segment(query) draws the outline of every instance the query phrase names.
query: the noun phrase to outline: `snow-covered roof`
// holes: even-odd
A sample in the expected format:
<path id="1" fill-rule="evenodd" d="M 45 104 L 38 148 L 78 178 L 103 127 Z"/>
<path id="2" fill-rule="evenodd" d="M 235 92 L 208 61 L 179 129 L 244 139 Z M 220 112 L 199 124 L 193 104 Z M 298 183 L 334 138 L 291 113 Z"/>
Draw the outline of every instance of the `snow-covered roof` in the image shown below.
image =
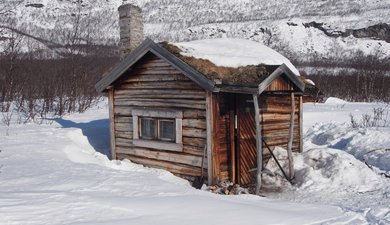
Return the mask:
<path id="1" fill-rule="evenodd" d="M 182 55 L 202 59 L 209 60 L 217 66 L 236 68 L 246 66 L 263 64 L 264 65 L 280 65 L 285 64 L 295 75 L 299 76 L 299 73 L 295 66 L 285 57 L 271 48 L 257 42 L 243 39 L 227 38 L 220 38 L 216 39 L 208 39 L 176 43 L 169 43 L 180 48 Z"/>
<path id="2" fill-rule="evenodd" d="M 96 90 L 101 92 L 107 89 L 111 85 L 131 67 L 144 56 L 149 53 L 153 54 L 162 59 L 168 62 L 201 87 L 209 91 L 220 91 L 220 88 L 233 87 L 246 87 L 241 92 L 255 93 L 260 93 L 275 79 L 283 74 L 296 86 L 298 90 L 304 91 L 304 83 L 297 77 L 299 73 L 289 60 L 273 50 L 263 45 L 252 41 L 237 39 L 219 39 L 195 41 L 183 43 L 170 43 L 166 42 L 156 43 L 152 40 L 148 38 L 143 42 L 95 85 Z M 225 92 L 234 92 L 238 90 L 229 90 Z"/>

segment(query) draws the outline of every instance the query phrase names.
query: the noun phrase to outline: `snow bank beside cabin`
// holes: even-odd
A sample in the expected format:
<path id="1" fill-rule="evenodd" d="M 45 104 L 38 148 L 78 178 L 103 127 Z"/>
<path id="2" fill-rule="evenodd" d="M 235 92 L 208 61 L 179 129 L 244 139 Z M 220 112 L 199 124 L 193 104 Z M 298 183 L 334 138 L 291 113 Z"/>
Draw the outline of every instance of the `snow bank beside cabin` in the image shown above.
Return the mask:
<path id="1" fill-rule="evenodd" d="M 359 193 L 374 191 L 379 190 L 383 188 L 382 178 L 363 163 L 350 154 L 336 149 L 326 148 L 312 148 L 300 154 L 294 154 L 295 186 L 296 191 L 317 192 Z M 272 180 L 271 185 L 276 182 L 282 185 L 278 179 L 282 179 L 282 173 L 273 159 L 272 158 L 266 166 L 267 171 L 271 171 L 273 175 L 278 174 L 278 178 L 272 178 L 265 176 L 267 180 Z M 285 171 L 288 172 L 288 163 L 286 150 L 281 148 L 275 148 L 274 153 L 283 166 Z"/>
<path id="2" fill-rule="evenodd" d="M 282 55 L 274 50 L 264 45 L 257 42 L 243 39 L 227 38 L 220 38 L 216 39 L 209 39 L 177 43 L 170 43 L 182 49 L 181 55 L 208 60 L 218 66 L 238 68 L 237 67 L 262 64 L 267 65 L 279 65 L 286 64 L 295 75 L 299 76 L 299 73 L 295 66 L 286 58 Z"/>
<path id="3" fill-rule="evenodd" d="M 386 108 L 388 104 L 382 103 L 352 103 L 336 98 L 330 98 L 324 103 L 304 103 L 304 153 L 294 155 L 295 179 L 296 184 L 292 186 L 286 181 L 273 159 L 267 164 L 264 177 L 264 186 L 272 190 L 266 195 L 271 198 L 311 203 L 320 202 L 340 206 L 345 209 L 360 213 L 369 224 L 390 224 L 390 183 L 388 166 L 390 165 L 390 142 L 390 127 L 353 128 L 350 124 L 350 114 L 359 119 L 364 114 L 372 114 L 373 108 Z M 287 172 L 287 158 L 285 149 L 275 149 L 275 153 Z M 357 221 L 349 224 L 359 224 Z"/>
<path id="4" fill-rule="evenodd" d="M 33 124 L 12 124 L 9 128 L 0 124 L 0 224 L 37 224 L 41 225 L 66 224 L 140 224 L 167 224 L 171 225 L 182 224 L 249 224 L 323 224 L 356 222 L 364 224 L 365 218 L 354 212 L 346 212 L 338 207 L 320 204 L 308 204 L 294 203 L 282 200 L 274 200 L 252 195 L 230 196 L 222 196 L 194 189 L 185 181 L 166 171 L 148 168 L 126 161 L 108 160 L 106 156 L 94 150 L 103 147 L 97 139 L 103 138 L 97 134 L 107 129 L 108 108 L 105 106 L 89 110 L 83 114 L 73 114 L 60 119 L 54 119 L 41 125 Z M 7 128 L 9 135 L 3 135 Z"/>
<path id="5" fill-rule="evenodd" d="M 345 151 L 361 161 L 390 175 L 390 109 L 389 104 L 383 103 L 352 103 L 336 98 L 328 98 L 325 103 L 306 103 L 304 106 L 304 119 L 305 131 L 304 140 L 306 148 L 330 148 Z M 382 118 L 377 120 L 378 126 L 368 127 L 363 126 L 353 127 L 351 123 L 351 115 L 357 123 L 362 123 L 364 117 L 370 117 L 372 121 L 374 117 L 374 109 L 379 109 L 383 110 L 383 114 Z"/>
<path id="6" fill-rule="evenodd" d="M 390 128 L 353 128 L 347 123 L 328 123 L 324 124 L 318 124 L 314 126 L 307 131 L 305 139 L 307 145 L 324 147 L 342 150 L 352 155 L 363 162 L 371 166 L 373 166 L 390 174 Z"/>

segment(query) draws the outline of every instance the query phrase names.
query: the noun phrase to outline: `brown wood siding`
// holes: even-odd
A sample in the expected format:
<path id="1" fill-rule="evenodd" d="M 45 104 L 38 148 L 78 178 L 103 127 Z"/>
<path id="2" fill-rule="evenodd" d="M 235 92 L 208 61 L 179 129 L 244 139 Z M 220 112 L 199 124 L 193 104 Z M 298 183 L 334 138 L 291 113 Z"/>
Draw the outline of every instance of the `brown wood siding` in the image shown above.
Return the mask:
<path id="1" fill-rule="evenodd" d="M 282 76 L 280 77 L 279 77 L 273 81 L 271 83 L 266 89 L 265 91 L 289 91 L 293 90 L 294 85 L 293 84 L 290 80 L 287 79 Z"/>
<path id="2" fill-rule="evenodd" d="M 262 132 L 264 139 L 271 148 L 278 146 L 282 147 L 287 149 L 287 145 L 288 141 L 290 120 L 291 106 L 291 100 L 289 95 L 280 95 L 276 96 L 262 96 L 259 107 L 262 115 Z M 294 127 L 292 151 L 299 152 L 300 150 L 301 141 L 300 133 L 301 125 L 299 117 L 302 109 L 299 103 L 299 96 L 295 98 L 296 109 L 294 119 Z M 266 161 L 271 157 L 267 149 L 263 145 L 264 159 Z"/>
<path id="3" fill-rule="evenodd" d="M 231 145 L 230 138 L 230 110 L 234 110 L 230 106 L 231 101 L 235 98 L 229 98 L 229 94 L 219 94 L 218 99 L 218 106 L 216 120 L 216 133 L 217 137 L 215 141 L 217 162 L 219 164 L 218 168 L 219 170 L 217 176 L 220 181 L 231 180 L 231 159 L 230 161 L 231 156 L 230 145 Z"/>
<path id="4" fill-rule="evenodd" d="M 257 165 L 256 158 L 256 136 L 254 112 L 253 103 L 250 99 L 251 96 L 246 96 L 240 95 L 237 103 L 238 129 L 239 138 L 238 143 L 239 147 L 238 160 L 238 182 L 242 185 L 247 185 L 254 184 L 256 180 L 255 178 Z M 261 121 L 262 135 L 267 144 L 273 149 L 274 147 L 279 146 L 287 149 L 289 134 L 291 103 L 291 99 L 290 95 L 283 95 L 279 94 L 274 96 L 266 95 L 261 95 L 259 105 L 261 116 Z M 299 97 L 295 97 L 296 110 L 294 120 L 294 129 L 292 150 L 299 153 L 301 145 L 300 132 L 301 126 L 299 117 L 301 110 L 301 105 L 299 102 Z M 263 145 L 263 166 L 267 163 L 271 156 L 265 145 Z"/>
<path id="5" fill-rule="evenodd" d="M 142 164 L 150 167 L 166 169 L 177 175 L 187 178 L 201 175 L 201 163 L 205 145 L 206 145 L 206 92 L 184 75 L 164 61 L 151 54 L 148 54 L 132 67 L 122 78 L 118 80 L 114 86 L 115 90 L 114 100 L 115 142 L 115 149 L 118 159 L 129 159 L 134 162 Z M 182 129 L 183 135 L 183 152 L 174 152 L 151 149 L 135 146 L 133 144 L 133 120 L 131 112 L 135 108 L 166 109 L 173 109 L 183 111 Z M 207 159 L 204 164 L 207 169 Z"/>
<path id="6" fill-rule="evenodd" d="M 239 141 L 238 139 L 239 149 L 239 155 L 238 153 L 239 160 L 238 169 L 239 179 L 239 183 L 242 185 L 254 184 L 256 180 L 256 172 L 257 164 L 256 141 L 256 127 L 254 115 L 254 111 L 253 102 L 246 102 L 247 99 L 241 98 L 239 101 L 240 106 L 237 110 L 238 126 L 238 133 Z"/>

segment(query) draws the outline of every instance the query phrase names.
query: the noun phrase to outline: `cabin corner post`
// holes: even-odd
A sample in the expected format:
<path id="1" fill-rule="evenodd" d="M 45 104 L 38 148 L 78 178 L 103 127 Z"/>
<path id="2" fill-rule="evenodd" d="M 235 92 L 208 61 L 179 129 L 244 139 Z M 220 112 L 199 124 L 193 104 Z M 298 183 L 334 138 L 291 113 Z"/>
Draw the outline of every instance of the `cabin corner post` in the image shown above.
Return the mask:
<path id="1" fill-rule="evenodd" d="M 292 147 L 294 135 L 294 125 L 295 107 L 295 96 L 294 92 L 291 92 L 291 109 L 290 120 L 289 133 L 287 149 L 289 165 L 289 179 L 292 180 L 294 176 L 294 169 L 292 151 Z"/>
<path id="2" fill-rule="evenodd" d="M 108 100 L 109 110 L 110 128 L 110 143 L 111 157 L 114 161 L 116 158 L 116 154 L 115 131 L 115 122 L 114 103 L 114 90 L 115 89 L 111 88 L 109 89 L 108 90 Z"/>
<path id="3" fill-rule="evenodd" d="M 303 99 L 302 95 L 300 96 L 299 97 L 299 142 L 300 140 L 299 148 L 299 152 L 302 153 L 303 151 Z"/>
<path id="4" fill-rule="evenodd" d="M 253 94 L 253 98 L 255 113 L 256 133 L 256 146 L 257 164 L 256 183 L 256 195 L 259 195 L 261 186 L 262 184 L 262 167 L 263 167 L 262 163 L 263 159 L 262 142 L 262 138 L 260 120 L 260 113 L 258 100 L 258 96 L 257 94 Z"/>
<path id="5" fill-rule="evenodd" d="M 207 91 L 206 96 L 206 118 L 207 138 L 206 142 L 207 146 L 207 163 L 208 169 L 207 167 L 208 175 L 208 185 L 212 185 L 214 182 L 214 176 L 213 155 L 213 149 L 214 145 L 213 141 L 214 125 L 213 127 L 214 122 L 213 113 L 213 93 L 209 91 Z"/>

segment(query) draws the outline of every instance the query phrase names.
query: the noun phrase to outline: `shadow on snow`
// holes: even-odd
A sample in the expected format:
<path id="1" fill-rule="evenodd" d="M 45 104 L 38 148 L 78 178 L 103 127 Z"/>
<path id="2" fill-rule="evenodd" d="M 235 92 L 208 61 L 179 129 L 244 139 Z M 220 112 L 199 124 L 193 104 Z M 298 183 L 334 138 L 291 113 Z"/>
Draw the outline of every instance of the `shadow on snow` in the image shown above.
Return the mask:
<path id="1" fill-rule="evenodd" d="M 85 123 L 76 123 L 70 120 L 66 120 L 62 118 L 56 118 L 54 119 L 50 119 L 60 124 L 64 128 L 77 128 L 81 129 L 83 134 L 88 140 L 91 145 L 95 150 L 95 151 L 105 155 L 111 160 L 110 148 L 109 131 L 109 119 L 101 119 L 92 121 Z"/>

